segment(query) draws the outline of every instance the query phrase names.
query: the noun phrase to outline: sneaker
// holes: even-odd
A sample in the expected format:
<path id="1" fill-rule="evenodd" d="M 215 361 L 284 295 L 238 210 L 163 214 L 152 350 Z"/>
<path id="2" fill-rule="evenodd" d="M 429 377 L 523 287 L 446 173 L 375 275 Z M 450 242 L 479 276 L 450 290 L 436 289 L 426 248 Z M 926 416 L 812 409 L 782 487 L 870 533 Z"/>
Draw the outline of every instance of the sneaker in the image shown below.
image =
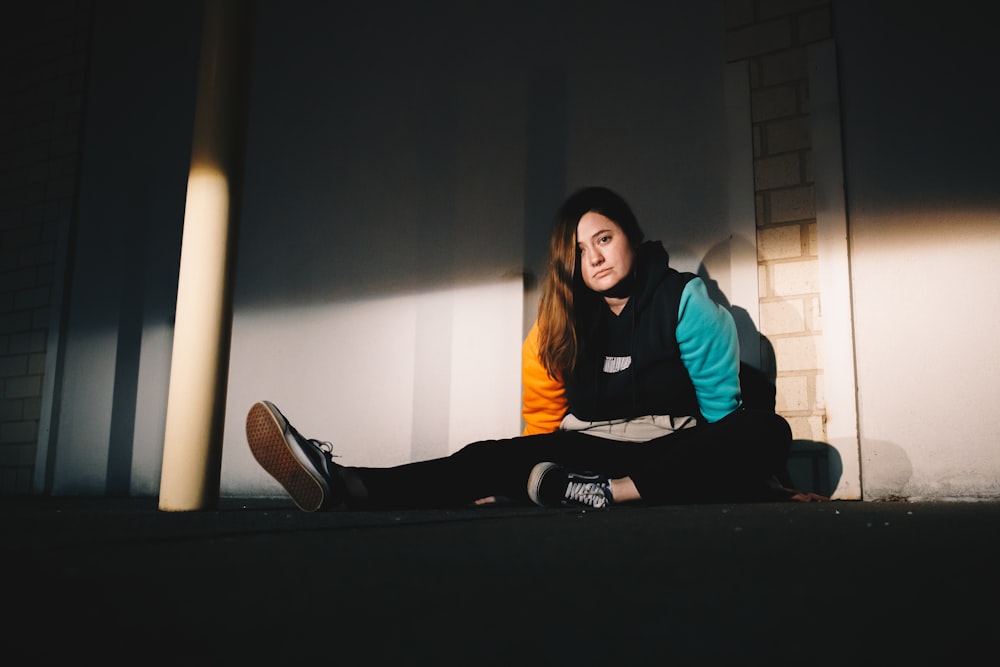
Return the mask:
<path id="1" fill-rule="evenodd" d="M 589 472 L 575 472 L 551 462 L 542 462 L 534 466 L 528 478 L 528 495 L 535 504 L 545 507 L 574 506 L 583 506 L 599 509 L 607 508 L 612 503 L 612 498 L 609 479 L 605 476 Z"/>
<path id="2" fill-rule="evenodd" d="M 345 499 L 344 485 L 337 471 L 340 466 L 332 462 L 332 444 L 303 437 L 273 404 L 267 401 L 260 401 L 252 406 L 247 416 L 246 431 L 249 446 L 257 462 L 285 488 L 299 508 L 308 512 L 336 507 Z"/>

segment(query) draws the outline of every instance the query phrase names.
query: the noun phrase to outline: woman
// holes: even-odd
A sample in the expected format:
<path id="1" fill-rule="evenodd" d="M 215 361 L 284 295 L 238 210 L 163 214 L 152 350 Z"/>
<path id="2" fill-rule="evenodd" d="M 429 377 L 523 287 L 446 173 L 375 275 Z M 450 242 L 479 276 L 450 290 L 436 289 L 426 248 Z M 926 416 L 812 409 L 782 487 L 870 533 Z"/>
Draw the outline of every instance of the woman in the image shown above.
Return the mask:
<path id="1" fill-rule="evenodd" d="M 632 501 L 668 503 L 770 500 L 780 498 L 819 499 L 779 486 L 792 436 L 786 422 L 773 412 L 745 409 L 740 398 L 738 342 L 730 314 L 712 301 L 699 277 L 672 269 L 660 242 L 647 242 L 631 210 L 621 196 L 603 187 L 590 187 L 572 194 L 560 208 L 551 234 L 549 263 L 537 319 L 523 346 L 524 432 L 521 437 L 472 443 L 448 457 L 387 468 L 344 467 L 333 462 L 331 444 L 301 436 L 274 405 L 265 401 L 253 405 L 247 417 L 247 440 L 257 461 L 287 490 L 300 509 L 445 507 L 492 503 L 499 499 L 548 506 L 575 505 L 596 508 Z"/>

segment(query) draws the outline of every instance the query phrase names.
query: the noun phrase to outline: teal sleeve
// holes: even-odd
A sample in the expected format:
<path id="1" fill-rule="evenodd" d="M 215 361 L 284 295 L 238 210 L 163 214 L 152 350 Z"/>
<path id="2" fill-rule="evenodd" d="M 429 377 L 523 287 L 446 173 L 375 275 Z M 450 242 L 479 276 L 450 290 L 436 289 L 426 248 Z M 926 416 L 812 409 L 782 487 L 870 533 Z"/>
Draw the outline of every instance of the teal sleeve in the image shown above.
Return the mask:
<path id="1" fill-rule="evenodd" d="M 728 311 L 717 304 L 709 297 L 704 282 L 696 276 L 686 284 L 681 296 L 676 334 L 682 360 L 691 378 L 702 414 L 710 422 L 718 421 L 741 406 L 739 372 L 739 344 L 734 320 Z"/>

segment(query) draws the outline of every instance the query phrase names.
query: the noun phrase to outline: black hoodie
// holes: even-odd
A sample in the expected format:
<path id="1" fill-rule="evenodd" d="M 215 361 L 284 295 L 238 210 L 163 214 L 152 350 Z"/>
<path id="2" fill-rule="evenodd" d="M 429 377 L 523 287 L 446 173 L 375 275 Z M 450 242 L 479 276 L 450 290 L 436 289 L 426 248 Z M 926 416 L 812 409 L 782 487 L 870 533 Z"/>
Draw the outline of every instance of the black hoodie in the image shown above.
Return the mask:
<path id="1" fill-rule="evenodd" d="M 634 418 L 648 415 L 701 416 L 697 396 L 690 376 L 682 360 L 676 332 L 682 293 L 689 282 L 698 276 L 679 272 L 669 266 L 667 253 L 659 241 L 648 241 L 638 248 L 634 262 L 634 282 L 628 302 L 618 316 L 605 307 L 598 308 L 592 334 L 585 342 L 575 369 L 565 382 L 569 411 L 584 422 Z"/>

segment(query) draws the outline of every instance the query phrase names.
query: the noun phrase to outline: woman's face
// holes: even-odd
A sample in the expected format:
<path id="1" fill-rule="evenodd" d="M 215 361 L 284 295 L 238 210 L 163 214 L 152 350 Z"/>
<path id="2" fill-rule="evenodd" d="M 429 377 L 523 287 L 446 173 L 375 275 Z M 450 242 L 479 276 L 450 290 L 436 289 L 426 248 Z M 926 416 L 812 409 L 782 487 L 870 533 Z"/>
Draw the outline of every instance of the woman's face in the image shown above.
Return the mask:
<path id="1" fill-rule="evenodd" d="M 598 293 L 604 293 L 610 291 L 631 273 L 634 256 L 634 252 L 628 238 L 617 223 L 599 213 L 589 212 L 580 218 L 577 227 L 577 240 L 580 257 L 580 270 L 585 286 Z"/>

